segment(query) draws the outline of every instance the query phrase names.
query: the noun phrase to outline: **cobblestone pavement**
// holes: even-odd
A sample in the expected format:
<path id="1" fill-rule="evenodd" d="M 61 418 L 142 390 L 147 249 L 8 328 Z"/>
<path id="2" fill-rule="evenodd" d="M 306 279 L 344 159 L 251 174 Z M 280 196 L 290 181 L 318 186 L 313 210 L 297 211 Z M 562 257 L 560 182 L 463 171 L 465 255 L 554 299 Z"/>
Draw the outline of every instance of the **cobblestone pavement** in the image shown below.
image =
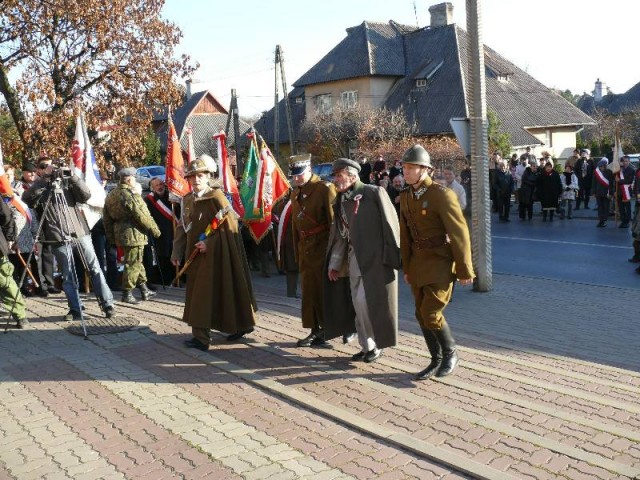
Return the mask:
<path id="1" fill-rule="evenodd" d="M 333 342 L 333 348 L 295 348 L 295 341 L 306 334 L 299 321 L 299 300 L 283 297 L 284 277 L 254 278 L 260 311 L 258 329 L 244 340 L 232 344 L 215 332 L 209 353 L 184 349 L 181 342 L 189 337 L 189 328 L 180 321 L 184 290 L 162 290 L 156 299 L 134 306 L 118 305 L 118 314 L 141 321 L 137 328 L 121 333 L 84 337 L 69 334 L 60 318 L 67 310 L 63 295 L 27 302 L 32 326 L 26 330 L 11 330 L 0 336 L 0 479 L 204 479 L 334 479 L 477 478 L 500 479 L 595 479 L 640 478 L 640 330 L 637 317 L 638 291 L 496 274 L 492 293 L 480 294 L 458 287 L 447 313 L 460 347 L 461 365 L 454 375 L 441 380 L 414 382 L 411 374 L 423 368 L 430 360 L 412 313 L 411 299 L 405 286 L 401 291 L 400 343 L 372 364 L 352 363 L 349 358 L 359 347 Z M 88 315 L 99 317 L 95 300 L 86 300 Z"/>

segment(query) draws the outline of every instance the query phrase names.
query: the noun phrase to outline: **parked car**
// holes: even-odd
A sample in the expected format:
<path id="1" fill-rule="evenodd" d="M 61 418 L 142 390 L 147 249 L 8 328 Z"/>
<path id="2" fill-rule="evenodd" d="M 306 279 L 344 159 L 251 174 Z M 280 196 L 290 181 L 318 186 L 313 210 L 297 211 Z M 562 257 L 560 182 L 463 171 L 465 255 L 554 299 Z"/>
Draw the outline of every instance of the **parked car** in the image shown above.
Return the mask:
<path id="1" fill-rule="evenodd" d="M 328 162 L 329 163 L 323 163 L 312 165 L 312 172 L 319 176 L 322 180 L 326 181 L 330 181 L 332 176 L 332 163 Z"/>
<path id="2" fill-rule="evenodd" d="M 637 171 L 640 166 L 640 153 L 635 153 L 634 154 L 630 154 L 626 155 L 630 158 L 630 163 Z"/>
<path id="3" fill-rule="evenodd" d="M 165 179 L 165 166 L 153 165 L 149 166 L 141 167 L 136 170 L 136 181 L 142 185 L 143 190 L 149 190 L 150 186 L 149 185 L 152 178 L 158 178 L 164 181 Z"/>

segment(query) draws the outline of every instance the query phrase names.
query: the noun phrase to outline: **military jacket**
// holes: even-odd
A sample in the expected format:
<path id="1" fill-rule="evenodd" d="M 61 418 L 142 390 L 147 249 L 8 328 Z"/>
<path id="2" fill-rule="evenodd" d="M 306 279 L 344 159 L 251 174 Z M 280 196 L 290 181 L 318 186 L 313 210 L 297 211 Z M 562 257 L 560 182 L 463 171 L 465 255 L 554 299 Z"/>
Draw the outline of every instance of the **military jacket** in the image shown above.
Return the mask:
<path id="1" fill-rule="evenodd" d="M 335 187 L 331 184 L 324 183 L 315 173 L 306 184 L 301 187 L 296 187 L 291 194 L 293 235 L 295 248 L 295 255 L 301 271 L 307 268 L 322 268 L 329 235 L 329 231 L 333 218 L 332 204 L 336 197 Z"/>
<path id="2" fill-rule="evenodd" d="M 455 278 L 462 279 L 469 279 L 474 277 L 468 228 L 455 193 L 451 190 L 434 182 L 428 176 L 418 190 L 424 189 L 424 193 L 416 199 L 413 187 L 406 188 L 400 195 L 400 239 L 403 268 L 412 286 L 419 287 L 431 284 L 452 282 Z"/>
<path id="3" fill-rule="evenodd" d="M 160 231 L 141 196 L 133 192 L 130 186 L 124 184 L 120 184 L 106 196 L 103 214 L 103 221 L 108 242 L 122 247 L 141 246 L 147 245 L 148 241 L 147 235 L 151 235 L 156 238 L 160 236 Z"/>

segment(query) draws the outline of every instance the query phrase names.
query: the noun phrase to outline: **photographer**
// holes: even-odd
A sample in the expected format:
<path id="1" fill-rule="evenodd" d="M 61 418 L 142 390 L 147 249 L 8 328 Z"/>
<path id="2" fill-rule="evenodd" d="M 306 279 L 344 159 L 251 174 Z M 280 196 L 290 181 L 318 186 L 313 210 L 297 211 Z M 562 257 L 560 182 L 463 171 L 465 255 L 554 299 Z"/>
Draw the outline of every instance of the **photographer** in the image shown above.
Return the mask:
<path id="1" fill-rule="evenodd" d="M 11 244 L 15 238 L 15 224 L 10 209 L 3 199 L 0 202 L 0 301 L 5 309 L 10 313 L 18 328 L 23 329 L 28 326 L 28 322 L 25 317 L 25 306 L 24 299 L 12 275 L 14 270 L 13 266 L 7 257 L 11 249 Z"/>
<path id="2" fill-rule="evenodd" d="M 66 169 L 45 162 L 39 165 L 40 177 L 23 195 L 23 200 L 37 212 L 42 224 L 41 243 L 50 245 L 63 274 L 63 287 L 70 310 L 63 319 L 67 321 L 81 319 L 81 304 L 74 272 L 71 263 L 73 259 L 67 248 L 67 242 L 73 241 L 72 245 L 86 262 L 85 266 L 91 276 L 93 287 L 97 295 L 102 301 L 102 306 L 107 318 L 114 317 L 113 296 L 106 282 L 95 253 L 91 240 L 90 231 L 84 216 L 76 205 L 87 201 L 91 197 L 91 192 L 83 180 Z M 46 214 L 44 211 L 48 201 L 50 201 Z"/>

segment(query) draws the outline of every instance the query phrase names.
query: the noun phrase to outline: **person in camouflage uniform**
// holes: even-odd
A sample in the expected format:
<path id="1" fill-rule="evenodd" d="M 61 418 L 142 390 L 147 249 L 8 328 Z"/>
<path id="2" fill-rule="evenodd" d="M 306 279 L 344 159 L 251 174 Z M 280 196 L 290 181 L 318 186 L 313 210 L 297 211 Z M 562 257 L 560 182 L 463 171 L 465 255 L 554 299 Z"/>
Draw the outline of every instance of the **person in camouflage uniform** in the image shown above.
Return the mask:
<path id="1" fill-rule="evenodd" d="M 119 171 L 119 185 L 109 193 L 105 201 L 103 216 L 103 221 L 108 242 L 123 248 L 125 267 L 122 279 L 122 302 L 136 304 L 137 302 L 131 291 L 136 287 L 140 289 L 142 300 L 147 300 L 156 294 L 145 285 L 147 280 L 143 260 L 143 250 L 147 242 L 148 233 L 157 239 L 160 235 L 160 230 L 151 215 L 141 195 L 134 193 L 133 188 L 136 184 L 134 168 L 126 168 Z"/>
<path id="2" fill-rule="evenodd" d="M 11 249 L 11 244 L 15 239 L 16 232 L 14 219 L 8 206 L 2 197 L 0 200 L 0 302 L 7 311 L 10 312 L 11 319 L 16 321 L 16 327 L 22 329 L 28 327 L 28 322 L 25 316 L 25 304 L 24 299 L 13 277 L 14 267 L 7 257 Z"/>

